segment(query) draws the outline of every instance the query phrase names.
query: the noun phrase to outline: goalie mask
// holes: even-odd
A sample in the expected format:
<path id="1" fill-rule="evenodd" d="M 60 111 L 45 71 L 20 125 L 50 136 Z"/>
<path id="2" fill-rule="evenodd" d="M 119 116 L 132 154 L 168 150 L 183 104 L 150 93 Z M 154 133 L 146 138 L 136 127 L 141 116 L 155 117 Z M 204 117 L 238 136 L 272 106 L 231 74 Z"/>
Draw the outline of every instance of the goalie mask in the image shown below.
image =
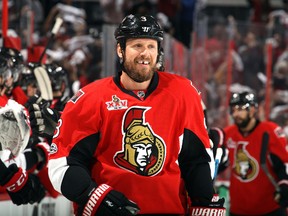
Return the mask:
<path id="1" fill-rule="evenodd" d="M 8 100 L 6 106 L 0 108 L 0 146 L 1 150 L 10 150 L 15 157 L 26 148 L 30 135 L 30 128 L 27 114 L 23 106 L 19 104 L 13 100 Z"/>
<path id="2" fill-rule="evenodd" d="M 3 89 L 4 85 L 5 87 L 7 82 L 12 76 L 12 74 L 11 67 L 13 63 L 9 60 L 8 60 L 2 56 L 0 54 L 0 90 Z"/>

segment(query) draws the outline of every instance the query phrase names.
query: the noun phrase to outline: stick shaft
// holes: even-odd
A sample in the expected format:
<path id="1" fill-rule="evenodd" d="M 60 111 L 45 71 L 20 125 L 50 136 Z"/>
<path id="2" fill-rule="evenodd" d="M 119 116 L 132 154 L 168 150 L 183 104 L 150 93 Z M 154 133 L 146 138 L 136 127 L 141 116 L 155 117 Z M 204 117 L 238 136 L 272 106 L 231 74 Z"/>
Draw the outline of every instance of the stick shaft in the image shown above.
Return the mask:
<path id="1" fill-rule="evenodd" d="M 263 170 L 269 179 L 271 183 L 272 183 L 276 190 L 276 192 L 279 192 L 280 190 L 278 185 L 276 181 L 272 175 L 269 171 L 267 165 L 267 156 L 269 141 L 269 134 L 266 132 L 265 131 L 262 137 L 262 143 L 260 157 L 260 162 L 262 170 Z"/>

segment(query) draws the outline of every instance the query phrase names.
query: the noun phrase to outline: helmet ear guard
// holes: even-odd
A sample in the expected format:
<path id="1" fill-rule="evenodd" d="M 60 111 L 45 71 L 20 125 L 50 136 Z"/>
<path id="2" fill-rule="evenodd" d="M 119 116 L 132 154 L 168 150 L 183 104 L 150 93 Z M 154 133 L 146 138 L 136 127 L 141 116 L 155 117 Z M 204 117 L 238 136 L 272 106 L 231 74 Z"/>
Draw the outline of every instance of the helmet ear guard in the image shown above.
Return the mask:
<path id="1" fill-rule="evenodd" d="M 160 47 L 158 53 L 156 66 L 157 70 L 162 71 L 166 70 L 165 69 L 164 62 L 165 60 L 164 55 L 164 51 L 163 47 Z"/>

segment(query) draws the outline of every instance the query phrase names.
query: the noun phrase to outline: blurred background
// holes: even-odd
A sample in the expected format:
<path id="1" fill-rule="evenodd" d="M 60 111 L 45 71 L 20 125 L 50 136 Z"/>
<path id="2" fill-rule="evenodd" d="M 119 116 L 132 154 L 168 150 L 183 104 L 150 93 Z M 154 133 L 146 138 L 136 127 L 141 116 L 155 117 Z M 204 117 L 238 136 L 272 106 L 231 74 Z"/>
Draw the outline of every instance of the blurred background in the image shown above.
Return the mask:
<path id="1" fill-rule="evenodd" d="M 288 0 L 157 0 L 37 0 L 1 0 L 0 4 L 1 14 L 1 35 L 0 46 L 13 46 L 20 50 L 24 57 L 26 63 L 36 61 L 34 54 L 45 51 L 45 56 L 42 60 L 46 63 L 57 63 L 67 71 L 71 96 L 80 88 L 97 79 L 116 74 L 118 69 L 115 47 L 114 30 L 124 17 L 129 14 L 150 14 L 156 17 L 165 31 L 165 36 L 163 44 L 165 57 L 165 67 L 166 71 L 184 76 L 190 79 L 201 92 L 203 100 L 207 107 L 208 120 L 209 126 L 225 127 L 230 124 L 228 102 L 231 92 L 250 90 L 257 94 L 260 106 L 259 118 L 272 120 L 282 126 L 288 139 L 288 12 Z M 61 17 L 64 21 L 56 35 L 51 34 L 51 30 L 57 17 Z M 217 181 L 217 187 L 225 194 L 229 185 L 224 176 Z"/>

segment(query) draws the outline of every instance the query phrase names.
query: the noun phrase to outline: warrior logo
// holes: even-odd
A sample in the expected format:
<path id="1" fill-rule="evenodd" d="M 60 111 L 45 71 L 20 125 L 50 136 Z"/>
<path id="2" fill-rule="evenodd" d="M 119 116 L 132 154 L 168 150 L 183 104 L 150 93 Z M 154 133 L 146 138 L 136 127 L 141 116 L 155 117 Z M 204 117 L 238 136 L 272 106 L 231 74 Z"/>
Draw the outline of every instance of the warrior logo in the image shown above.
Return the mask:
<path id="1" fill-rule="evenodd" d="M 233 168 L 233 172 L 240 181 L 247 182 L 251 181 L 255 179 L 258 173 L 259 169 L 258 170 L 258 165 L 255 159 L 250 155 L 246 149 L 246 147 L 248 143 L 246 142 L 241 142 L 240 144 L 239 142 L 235 153 L 235 160 Z"/>
<path id="2" fill-rule="evenodd" d="M 107 108 L 108 110 L 112 110 L 127 109 L 127 100 L 122 100 L 118 97 L 115 95 L 112 96 L 112 101 L 110 101 L 106 102 Z"/>
<path id="3" fill-rule="evenodd" d="M 123 149 L 115 154 L 114 159 L 115 163 L 119 166 L 126 169 L 141 175 L 146 176 L 151 176 L 155 175 L 160 172 L 162 168 L 164 163 L 166 150 L 163 140 L 155 134 L 153 132 L 149 124 L 145 120 L 144 113 L 151 108 L 143 107 L 132 107 L 126 111 L 123 120 L 122 128 L 123 140 Z"/>

